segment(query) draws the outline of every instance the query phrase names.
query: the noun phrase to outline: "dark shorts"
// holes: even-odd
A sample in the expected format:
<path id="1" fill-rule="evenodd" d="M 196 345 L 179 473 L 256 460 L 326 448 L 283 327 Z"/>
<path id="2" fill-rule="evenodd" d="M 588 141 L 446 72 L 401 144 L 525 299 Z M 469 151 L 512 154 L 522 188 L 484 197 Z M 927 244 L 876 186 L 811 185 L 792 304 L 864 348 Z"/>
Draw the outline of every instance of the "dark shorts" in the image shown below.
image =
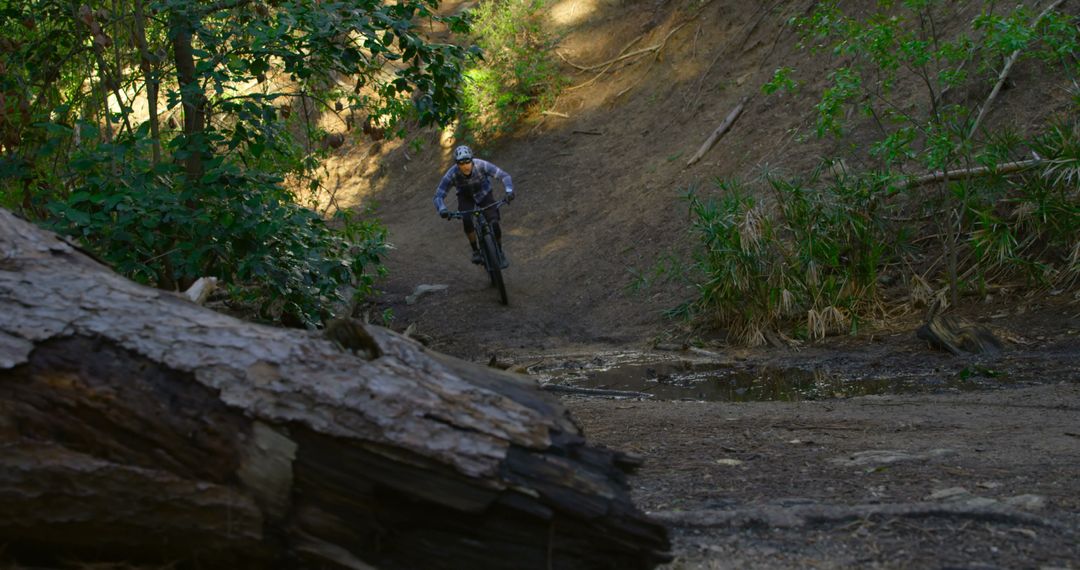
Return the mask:
<path id="1" fill-rule="evenodd" d="M 490 192 L 477 203 L 475 203 L 471 195 L 458 194 L 458 210 L 470 210 L 479 207 L 489 206 L 495 202 L 493 192 Z M 490 208 L 484 211 L 485 217 L 490 225 L 500 222 L 499 208 Z M 462 218 L 465 232 L 470 234 L 475 230 L 472 218 L 472 216 L 466 216 Z"/>

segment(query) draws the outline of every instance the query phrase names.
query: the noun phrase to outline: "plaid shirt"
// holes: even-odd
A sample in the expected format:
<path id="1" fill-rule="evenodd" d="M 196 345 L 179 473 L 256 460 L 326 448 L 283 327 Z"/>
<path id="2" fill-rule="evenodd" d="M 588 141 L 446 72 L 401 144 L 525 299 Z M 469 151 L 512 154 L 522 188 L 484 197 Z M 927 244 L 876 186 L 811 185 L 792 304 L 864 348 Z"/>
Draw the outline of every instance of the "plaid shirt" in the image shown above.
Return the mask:
<path id="1" fill-rule="evenodd" d="M 477 202 L 490 193 L 491 189 L 491 178 L 495 177 L 502 181 L 507 193 L 513 193 L 513 185 L 510 175 L 493 164 L 481 159 L 473 159 L 473 168 L 470 176 L 466 177 L 455 163 L 443 176 L 435 192 L 434 204 L 438 212 L 446 208 L 444 199 L 450 187 L 454 185 L 459 196 L 463 194 L 471 194 L 473 198 Z"/>

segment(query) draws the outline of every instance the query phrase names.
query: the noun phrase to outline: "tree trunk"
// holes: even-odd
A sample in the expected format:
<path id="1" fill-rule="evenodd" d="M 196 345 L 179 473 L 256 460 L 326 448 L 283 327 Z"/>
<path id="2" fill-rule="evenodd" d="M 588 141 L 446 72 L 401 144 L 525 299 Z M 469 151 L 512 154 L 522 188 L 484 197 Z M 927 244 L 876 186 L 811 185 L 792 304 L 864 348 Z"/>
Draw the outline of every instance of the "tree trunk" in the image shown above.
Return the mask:
<path id="1" fill-rule="evenodd" d="M 193 24 L 190 20 L 190 15 L 171 12 L 169 18 L 169 31 L 183 112 L 183 131 L 186 143 L 182 147 L 187 156 L 183 159 L 186 174 L 189 184 L 195 185 L 199 183 L 204 171 L 203 154 L 207 151 L 204 147 L 206 99 L 196 75 L 196 67 L 193 44 Z"/>
<path id="2" fill-rule="evenodd" d="M 161 149 L 160 126 L 158 114 L 158 103 L 160 82 L 157 76 L 157 65 L 150 60 L 152 56 L 146 38 L 146 19 L 144 11 L 143 0 L 135 0 L 134 9 L 132 31 L 139 53 L 140 68 L 143 74 L 147 90 L 148 114 L 149 127 L 151 135 L 153 164 L 155 168 L 161 161 Z"/>
<path id="3" fill-rule="evenodd" d="M 624 475 L 635 462 L 618 452 L 590 446 L 560 403 L 527 379 L 430 352 L 411 340 L 377 327 L 355 327 L 376 349 L 369 361 L 316 333 L 251 324 L 204 309 L 176 295 L 130 283 L 55 236 L 0 210 L 0 506 L 0 544 L 7 544 L 5 554 L 24 564 L 114 560 L 144 563 L 180 562 L 182 567 L 397 568 L 650 568 L 665 559 L 666 531 L 632 507 Z"/>

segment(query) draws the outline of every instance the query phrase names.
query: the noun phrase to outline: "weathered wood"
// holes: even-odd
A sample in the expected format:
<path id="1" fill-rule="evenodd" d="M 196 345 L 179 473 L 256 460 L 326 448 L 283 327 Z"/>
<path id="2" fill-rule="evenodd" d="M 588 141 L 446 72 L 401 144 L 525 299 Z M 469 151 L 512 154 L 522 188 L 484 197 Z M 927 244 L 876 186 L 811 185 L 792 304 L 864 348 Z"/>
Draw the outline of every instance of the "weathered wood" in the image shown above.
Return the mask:
<path id="1" fill-rule="evenodd" d="M 624 474 L 635 462 L 615 451 L 590 447 L 561 404 L 528 379 L 429 352 L 414 341 L 377 327 L 364 328 L 379 350 L 360 354 L 318 333 L 257 326 L 204 309 L 174 294 L 132 284 L 57 237 L 0 210 L 0 539 L 6 554 L 24 562 L 49 564 L 59 559 L 171 562 L 202 567 L 378 568 L 649 568 L 666 558 L 667 532 L 632 506 Z"/>
<path id="2" fill-rule="evenodd" d="M 202 277 L 195 281 L 184 293 L 187 298 L 196 304 L 203 305 L 216 288 L 218 280 L 213 277 Z"/>
<path id="3" fill-rule="evenodd" d="M 1001 342 L 990 330 L 983 326 L 968 323 L 962 320 L 947 316 L 939 315 L 932 315 L 928 321 L 917 329 L 916 334 L 917 338 L 924 340 L 936 348 L 947 351 L 954 355 L 959 356 L 966 353 L 973 354 L 996 354 L 1001 352 L 1004 348 Z"/>

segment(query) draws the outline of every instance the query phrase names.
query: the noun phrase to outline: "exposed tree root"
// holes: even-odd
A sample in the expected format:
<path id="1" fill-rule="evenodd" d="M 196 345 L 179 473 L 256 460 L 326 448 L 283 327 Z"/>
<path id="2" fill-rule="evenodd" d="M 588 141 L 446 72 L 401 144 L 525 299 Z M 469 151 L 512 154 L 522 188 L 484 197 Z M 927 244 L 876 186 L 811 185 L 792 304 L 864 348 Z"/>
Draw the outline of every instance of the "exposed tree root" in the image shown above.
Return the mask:
<path id="1" fill-rule="evenodd" d="M 567 386 L 554 384 L 547 384 L 540 387 L 544 390 L 558 393 L 600 397 L 642 398 L 651 399 L 654 395 L 643 392 L 599 389 Z"/>
<path id="2" fill-rule="evenodd" d="M 576 90 L 591 84 L 611 68 L 614 64 L 630 58 L 640 56 L 651 53 L 658 54 L 665 46 L 668 40 L 678 31 L 694 19 L 692 18 L 678 25 L 671 29 L 659 43 L 627 53 L 623 53 L 627 49 L 639 41 L 641 37 L 637 38 L 625 47 L 619 56 L 605 62 L 589 66 L 582 66 L 574 63 L 568 60 L 558 52 L 560 57 L 568 64 L 582 71 L 591 71 L 601 69 L 594 77 L 581 84 L 567 88 L 566 91 Z"/>
<path id="3" fill-rule="evenodd" d="M 665 511 L 650 513 L 653 519 L 675 527 L 721 527 L 744 528 L 750 527 L 795 528 L 818 524 L 832 524 L 849 522 L 853 520 L 873 518 L 941 518 L 964 519 L 989 522 L 1030 525 L 1053 528 L 1062 527 L 1055 521 L 999 505 L 981 505 L 920 502 L 915 503 L 855 505 L 801 505 L 788 507 L 772 506 L 727 511 L 713 510 L 678 511 Z"/>

